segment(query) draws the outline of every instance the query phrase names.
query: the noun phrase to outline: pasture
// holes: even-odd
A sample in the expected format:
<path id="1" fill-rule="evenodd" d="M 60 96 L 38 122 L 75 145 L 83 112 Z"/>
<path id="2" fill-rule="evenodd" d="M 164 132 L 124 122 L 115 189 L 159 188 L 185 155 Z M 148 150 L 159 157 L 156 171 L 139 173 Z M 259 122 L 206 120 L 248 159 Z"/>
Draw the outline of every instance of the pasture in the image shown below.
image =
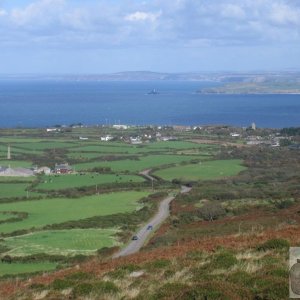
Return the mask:
<path id="1" fill-rule="evenodd" d="M 230 176 L 233 176 L 246 169 L 246 167 L 242 166 L 242 160 L 222 160 L 208 161 L 192 164 L 181 166 L 179 166 L 163 169 L 153 173 L 155 175 L 165 180 L 171 180 L 175 179 L 186 180 L 209 180 L 218 179 Z"/>
<path id="2" fill-rule="evenodd" d="M 46 253 L 52 255 L 76 255 L 80 254 L 85 255 L 89 255 L 94 253 L 99 249 L 105 247 L 111 247 L 119 244 L 114 237 L 118 229 L 73 229 L 71 230 L 55 230 L 36 232 L 20 236 L 5 238 L 1 244 L 9 248 L 10 249 L 8 253 L 11 256 L 21 256 L 32 255 L 40 253 Z"/>
<path id="3" fill-rule="evenodd" d="M 17 160 L 13 160 L 13 159 L 11 160 L 0 160 L 0 166 L 5 167 L 11 166 L 9 167 L 13 168 L 17 168 L 19 167 L 28 168 L 32 167 L 32 163 L 27 161 Z"/>
<path id="4" fill-rule="evenodd" d="M 83 219 L 96 216 L 104 216 L 119 213 L 132 212 L 140 208 L 142 206 L 137 202 L 142 198 L 148 196 L 149 192 L 126 191 L 107 194 L 88 196 L 80 198 L 60 198 L 36 200 L 25 201 L 0 204 L 0 212 L 4 211 L 25 212 L 29 214 L 27 218 L 17 222 L 0 224 L 0 232 L 5 233 L 9 233 L 14 231 L 35 228 L 41 228 L 47 225 L 56 224 L 68 221 Z"/>
<path id="5" fill-rule="evenodd" d="M 136 173 L 146 169 L 172 164 L 177 164 L 183 162 L 188 162 L 194 159 L 198 159 L 202 158 L 199 156 L 175 155 L 149 155 L 147 156 L 139 157 L 139 159 L 133 160 L 125 160 L 105 162 L 96 162 L 84 163 L 75 165 L 76 170 L 87 170 L 92 169 L 96 167 L 106 167 L 111 168 L 112 171 L 117 172 L 125 172 Z"/>
<path id="6" fill-rule="evenodd" d="M 37 178 L 34 176 L 20 177 L 16 176 L 0 176 L 0 183 L 31 183 Z"/>
<path id="7" fill-rule="evenodd" d="M 11 182 L 13 183 L 0 183 L 0 198 L 8 198 L 21 197 L 25 197 L 27 196 L 27 192 L 26 190 L 28 186 L 28 184 L 24 183 L 15 183 Z"/>
<path id="8" fill-rule="evenodd" d="M 136 182 L 143 182 L 144 178 L 139 176 L 129 175 L 104 174 L 93 173 L 86 174 L 78 174 L 60 175 L 44 176 L 41 183 L 35 189 L 48 190 L 60 190 L 64 189 L 97 185 L 110 184 L 115 183 L 113 184 Z"/>
<path id="9" fill-rule="evenodd" d="M 20 149 L 25 149 L 33 151 L 42 151 L 48 149 L 58 149 L 75 147 L 78 144 L 73 142 L 68 142 L 45 140 L 47 141 L 33 142 L 26 142 L 13 144 L 10 146 L 14 147 L 14 146 Z"/>
<path id="10" fill-rule="evenodd" d="M 111 183 L 117 184 L 120 183 L 141 182 L 145 181 L 143 177 L 140 176 L 130 175 L 102 174 L 94 173 L 89 173 L 87 174 L 77 174 L 59 175 L 43 176 L 40 184 L 34 188 L 36 189 L 47 190 L 59 190 L 86 186 L 101 185 Z"/>

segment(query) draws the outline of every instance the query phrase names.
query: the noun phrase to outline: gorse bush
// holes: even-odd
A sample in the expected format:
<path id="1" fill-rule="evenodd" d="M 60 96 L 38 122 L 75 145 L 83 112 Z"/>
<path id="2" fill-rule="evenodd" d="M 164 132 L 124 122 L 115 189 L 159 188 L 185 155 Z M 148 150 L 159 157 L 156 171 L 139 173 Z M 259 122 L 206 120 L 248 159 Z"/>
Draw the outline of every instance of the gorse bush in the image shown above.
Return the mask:
<path id="1" fill-rule="evenodd" d="M 74 281 L 82 281 L 87 280 L 93 278 L 93 275 L 90 273 L 80 272 L 76 272 L 78 273 L 74 273 L 70 275 L 66 276 L 66 279 Z"/>
<path id="2" fill-rule="evenodd" d="M 81 283 L 77 285 L 74 288 L 72 293 L 74 297 L 82 296 L 86 296 L 92 293 L 93 289 L 93 285 L 89 283 Z"/>
<path id="3" fill-rule="evenodd" d="M 231 252 L 227 251 L 223 251 L 213 256 L 210 266 L 211 268 L 218 269 L 225 269 L 229 268 L 238 263 L 238 261 L 237 259 Z"/>
<path id="4" fill-rule="evenodd" d="M 104 281 L 102 282 L 98 282 L 94 284 L 93 289 L 98 294 L 114 294 L 118 292 L 119 292 L 119 288 L 112 282 L 108 281 Z"/>
<path id="5" fill-rule="evenodd" d="M 267 241 L 261 245 L 257 247 L 257 250 L 262 251 L 272 250 L 277 249 L 277 250 L 286 249 L 290 247 L 290 243 L 286 240 L 282 239 L 272 239 Z"/>
<path id="6" fill-rule="evenodd" d="M 55 290 L 63 290 L 69 288 L 73 286 L 73 283 L 71 281 L 67 280 L 59 279 L 55 279 L 52 284 L 52 288 Z"/>

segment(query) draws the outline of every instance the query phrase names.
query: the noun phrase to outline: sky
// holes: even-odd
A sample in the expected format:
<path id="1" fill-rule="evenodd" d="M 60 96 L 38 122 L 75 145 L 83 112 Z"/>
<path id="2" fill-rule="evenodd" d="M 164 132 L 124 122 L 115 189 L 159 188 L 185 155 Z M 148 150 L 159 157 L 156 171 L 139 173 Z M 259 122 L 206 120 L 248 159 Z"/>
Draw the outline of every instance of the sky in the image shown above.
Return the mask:
<path id="1" fill-rule="evenodd" d="M 162 72 L 260 71 L 300 70 L 300 0 L 0 0 L 0 73 L 103 73 L 144 70 Z"/>

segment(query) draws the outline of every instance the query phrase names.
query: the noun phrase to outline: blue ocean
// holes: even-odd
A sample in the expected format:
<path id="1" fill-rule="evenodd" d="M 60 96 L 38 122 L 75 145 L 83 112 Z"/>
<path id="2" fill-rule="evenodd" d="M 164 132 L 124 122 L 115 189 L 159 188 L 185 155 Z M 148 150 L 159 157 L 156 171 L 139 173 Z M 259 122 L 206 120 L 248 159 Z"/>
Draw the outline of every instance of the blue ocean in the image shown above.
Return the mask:
<path id="1" fill-rule="evenodd" d="M 295 126 L 300 126 L 300 95 L 210 95 L 200 94 L 195 91 L 205 87 L 215 86 L 213 83 L 193 82 L 127 82 L 41 81 L 34 81 L 0 80 L 0 127 L 46 127 L 58 124 L 67 125 L 80 122 L 87 125 L 107 124 L 156 125 L 194 125 L 223 124 L 241 126 L 248 126 L 254 121 L 258 127 L 268 127 L 277 128 Z M 154 88 L 159 94 L 148 94 Z"/>

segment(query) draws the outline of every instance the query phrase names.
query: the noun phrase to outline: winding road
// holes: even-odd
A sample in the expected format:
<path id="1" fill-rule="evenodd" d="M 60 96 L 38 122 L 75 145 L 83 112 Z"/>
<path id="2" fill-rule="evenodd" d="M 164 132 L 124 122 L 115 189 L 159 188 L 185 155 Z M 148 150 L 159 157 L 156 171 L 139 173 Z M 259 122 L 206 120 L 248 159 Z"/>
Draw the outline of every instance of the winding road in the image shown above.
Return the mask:
<path id="1" fill-rule="evenodd" d="M 129 244 L 124 248 L 114 255 L 113 258 L 116 258 L 129 255 L 138 252 L 145 243 L 147 239 L 154 230 L 158 229 L 159 225 L 163 222 L 168 218 L 170 212 L 169 210 L 169 206 L 171 202 L 175 197 L 176 196 L 169 196 L 161 201 L 158 211 L 155 216 L 151 219 L 150 219 L 148 223 L 139 230 L 135 235 L 139 238 L 136 240 L 131 240 Z M 182 186 L 180 193 L 188 193 L 191 189 L 190 187 Z M 149 230 L 148 226 L 152 226 L 153 229 Z"/>

